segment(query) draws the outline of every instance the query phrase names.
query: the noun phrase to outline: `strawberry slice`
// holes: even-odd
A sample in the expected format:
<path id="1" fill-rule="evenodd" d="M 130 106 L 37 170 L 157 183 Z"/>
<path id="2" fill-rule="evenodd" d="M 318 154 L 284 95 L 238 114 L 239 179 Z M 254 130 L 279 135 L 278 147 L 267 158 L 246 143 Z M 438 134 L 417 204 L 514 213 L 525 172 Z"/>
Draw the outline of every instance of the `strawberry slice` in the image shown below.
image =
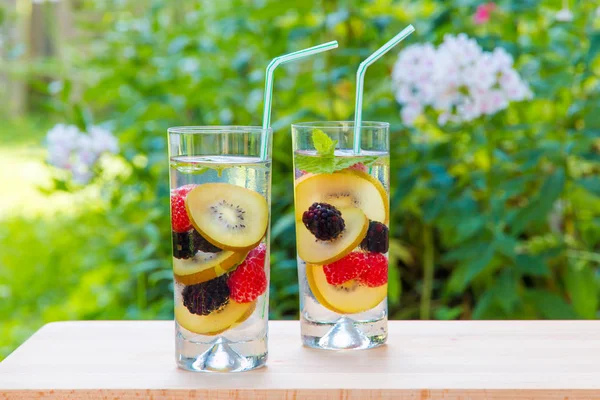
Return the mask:
<path id="1" fill-rule="evenodd" d="M 227 282 L 230 290 L 230 298 L 238 303 L 248 303 L 255 300 L 266 291 L 267 285 L 267 280 L 265 271 L 266 245 L 262 243 L 254 249 L 252 249 L 244 261 L 239 265 L 235 271 L 231 273 Z"/>
<path id="2" fill-rule="evenodd" d="M 323 270 L 325 274 L 327 282 L 331 285 L 341 285 L 346 282 L 356 278 L 363 274 L 368 268 L 365 254 L 361 252 L 354 252 L 341 259 L 333 263 L 324 265 Z"/>
<path id="3" fill-rule="evenodd" d="M 378 287 L 388 283 L 388 260 L 382 253 L 370 253 L 366 255 L 366 262 L 369 268 L 364 273 L 360 275 L 358 279 L 359 283 L 369 287 Z"/>
<path id="4" fill-rule="evenodd" d="M 185 207 L 185 198 L 187 195 L 196 185 L 190 184 L 174 189 L 171 194 L 171 208 L 172 230 L 177 233 L 183 233 L 193 228 Z"/>
<path id="5" fill-rule="evenodd" d="M 362 163 L 358 162 L 360 163 L 356 163 L 349 167 L 348 168 L 348 169 L 353 170 L 355 170 L 363 172 L 368 173 L 368 167 Z"/>

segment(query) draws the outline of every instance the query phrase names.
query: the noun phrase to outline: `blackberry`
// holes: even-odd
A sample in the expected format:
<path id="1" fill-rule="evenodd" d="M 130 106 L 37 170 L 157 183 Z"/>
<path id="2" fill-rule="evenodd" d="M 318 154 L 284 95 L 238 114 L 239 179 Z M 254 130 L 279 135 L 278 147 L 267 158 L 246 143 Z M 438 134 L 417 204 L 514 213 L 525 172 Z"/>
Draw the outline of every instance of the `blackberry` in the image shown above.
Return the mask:
<path id="1" fill-rule="evenodd" d="M 341 212 L 331 205 L 326 203 L 318 203 L 314 202 L 303 214 L 302 220 L 307 229 L 319 240 L 331 240 L 337 238 L 345 228 L 345 223 L 343 218 Z"/>
<path id="2" fill-rule="evenodd" d="M 191 238 L 190 231 L 183 232 L 181 233 L 172 231 L 173 249 L 173 257 L 180 259 L 188 259 L 194 256 L 196 252 L 193 245 Z"/>
<path id="3" fill-rule="evenodd" d="M 200 233 L 193 228 L 191 238 L 192 236 L 192 242 L 194 247 L 196 251 L 201 250 L 199 251 L 210 253 L 217 253 L 223 250 L 218 247 L 213 245 L 204 238 Z"/>
<path id="4" fill-rule="evenodd" d="M 213 312 L 224 308 L 229 302 L 230 291 L 227 283 L 228 275 L 223 275 L 208 281 L 193 285 L 186 286 L 182 291 L 183 303 L 190 313 L 198 315 L 208 315 Z"/>
<path id="5" fill-rule="evenodd" d="M 172 231 L 173 243 L 173 257 L 181 259 L 188 259 L 193 257 L 196 253 L 199 250 L 206 253 L 217 253 L 223 250 L 211 244 L 194 229 L 181 233 Z"/>
<path id="6" fill-rule="evenodd" d="M 360 246 L 363 250 L 375 253 L 387 253 L 389 246 L 389 230 L 387 226 L 380 222 L 370 221 L 368 231 Z"/>

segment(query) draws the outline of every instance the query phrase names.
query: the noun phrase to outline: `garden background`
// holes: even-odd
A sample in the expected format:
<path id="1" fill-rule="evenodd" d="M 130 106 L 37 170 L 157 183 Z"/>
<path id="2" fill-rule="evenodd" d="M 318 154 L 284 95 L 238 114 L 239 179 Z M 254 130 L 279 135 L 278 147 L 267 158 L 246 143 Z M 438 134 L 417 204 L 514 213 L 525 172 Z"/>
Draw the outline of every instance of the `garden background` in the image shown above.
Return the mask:
<path id="1" fill-rule="evenodd" d="M 528 319 L 597 318 L 599 314 L 600 270 L 600 4 L 593 1 L 528 0 L 498 1 L 492 6 L 476 0 L 364 1 L 348 0 L 290 1 L 268 0 L 189 1 L 67 0 L 51 1 L 3 0 L 0 12 L 0 84 L 0 334 L 0 360 L 45 322 L 72 319 L 172 319 L 168 174 L 166 128 L 174 125 L 261 124 L 264 68 L 277 55 L 331 40 L 338 40 L 341 48 L 276 71 L 273 114 L 274 144 L 272 231 L 271 318 L 297 318 L 298 304 L 293 220 L 290 124 L 297 121 L 353 119 L 355 72 L 359 62 L 410 22 L 418 31 L 369 70 L 366 78 L 364 119 L 390 121 L 392 154 L 390 316 L 395 319 Z M 399 52 L 408 45 L 429 42 L 437 46 L 446 34 L 466 33 L 488 52 L 500 46 L 514 57 L 516 69 L 532 91 L 532 97 L 492 116 L 442 127 L 427 113 L 410 126 L 403 124 L 390 77 Z M 103 155 L 95 164 L 90 182 L 74 181 L 69 172 L 47 165 L 46 133 L 57 123 L 74 124 L 85 130 L 100 124 L 118 138 L 119 153 Z M 480 20 L 481 6 L 489 7 Z"/>

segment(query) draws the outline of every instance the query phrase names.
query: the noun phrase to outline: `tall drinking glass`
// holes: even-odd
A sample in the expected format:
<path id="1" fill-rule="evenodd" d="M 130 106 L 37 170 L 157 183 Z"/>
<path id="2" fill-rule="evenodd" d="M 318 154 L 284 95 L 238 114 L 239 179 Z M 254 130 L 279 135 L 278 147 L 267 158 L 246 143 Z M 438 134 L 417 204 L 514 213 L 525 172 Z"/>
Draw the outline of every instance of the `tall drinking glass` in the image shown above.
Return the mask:
<path id="1" fill-rule="evenodd" d="M 266 159 L 260 158 L 262 128 L 247 126 L 205 126 L 201 127 L 177 127 L 168 129 L 170 162 L 171 211 L 173 258 L 177 365 L 181 368 L 194 371 L 222 371 L 229 372 L 250 370 L 264 365 L 267 358 L 267 343 L 271 166 L 271 129 L 264 133 L 269 146 Z"/>
<path id="2" fill-rule="evenodd" d="M 306 346 L 323 349 L 364 349 L 379 346 L 387 340 L 387 300 L 389 216 L 389 124 L 382 122 L 361 122 L 361 153 L 353 153 L 354 122 L 301 122 L 292 126 L 295 176 L 294 186 L 298 269 L 300 288 L 300 308 L 302 341 Z"/>

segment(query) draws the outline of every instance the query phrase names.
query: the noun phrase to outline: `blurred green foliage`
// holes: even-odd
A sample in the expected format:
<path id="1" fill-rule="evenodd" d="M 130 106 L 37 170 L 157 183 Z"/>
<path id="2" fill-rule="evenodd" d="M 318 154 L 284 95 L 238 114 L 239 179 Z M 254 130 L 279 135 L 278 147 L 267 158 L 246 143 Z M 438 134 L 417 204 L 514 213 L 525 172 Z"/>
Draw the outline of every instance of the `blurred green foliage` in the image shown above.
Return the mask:
<path id="1" fill-rule="evenodd" d="M 389 303 L 391 318 L 482 319 L 597 318 L 600 289 L 600 89 L 600 19 L 592 2 L 576 2 L 573 22 L 555 22 L 554 15 L 562 5 L 558 0 L 497 1 L 499 8 L 487 25 L 473 25 L 472 16 L 479 1 L 324 0 L 317 2 L 247 1 L 179 2 L 160 0 L 142 3 L 121 1 L 84 2 L 80 14 L 95 17 L 78 19 L 86 40 L 74 44 L 68 64 L 58 67 L 55 78 L 63 83 L 48 102 L 53 114 L 70 123 L 108 122 L 121 141 L 123 172 L 95 182 L 102 202 L 77 215 L 38 220 L 7 219 L 0 227 L 0 317 L 3 321 L 0 334 L 11 339 L 0 351 L 5 353 L 44 321 L 72 318 L 171 318 L 171 287 L 166 128 L 177 125 L 261 125 L 264 69 L 274 56 L 334 39 L 339 41 L 340 49 L 277 70 L 273 106 L 274 149 L 273 174 L 271 318 L 296 318 L 298 307 L 292 189 L 290 123 L 299 121 L 352 119 L 354 103 L 354 73 L 360 61 L 410 22 L 418 30 L 406 43 L 439 42 L 444 34 L 466 32 L 488 50 L 501 45 L 516 58 L 516 66 L 534 93 L 534 100 L 514 105 L 495 117 L 441 130 L 427 119 L 410 129 L 402 126 L 391 88 L 392 53 L 370 68 L 366 79 L 364 119 L 389 121 L 392 125 L 392 235 Z"/>

